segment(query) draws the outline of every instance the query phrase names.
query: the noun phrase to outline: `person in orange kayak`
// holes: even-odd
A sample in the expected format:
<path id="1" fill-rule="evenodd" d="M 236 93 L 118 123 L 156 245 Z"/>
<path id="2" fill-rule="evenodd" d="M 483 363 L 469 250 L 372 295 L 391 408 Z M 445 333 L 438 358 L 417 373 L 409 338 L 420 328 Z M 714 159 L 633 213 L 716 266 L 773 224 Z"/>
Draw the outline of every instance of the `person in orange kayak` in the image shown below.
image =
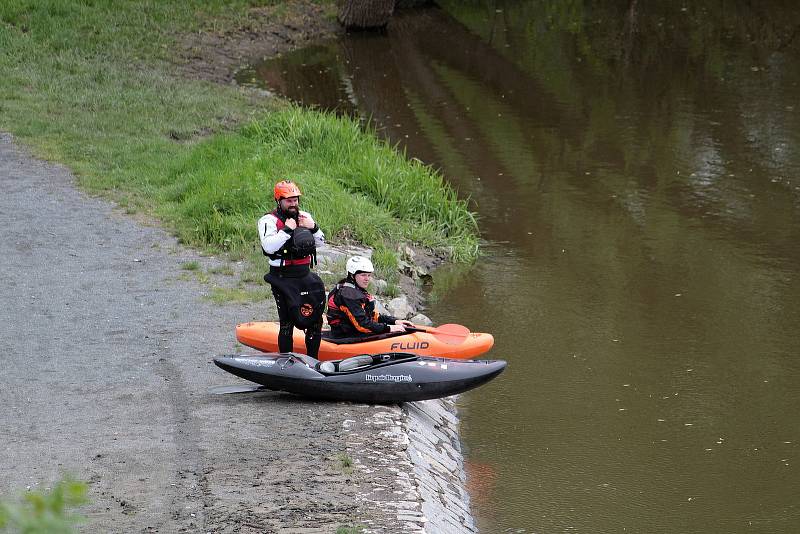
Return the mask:
<path id="1" fill-rule="evenodd" d="M 347 338 L 367 336 L 392 332 L 403 332 L 414 325 L 409 321 L 401 320 L 389 315 L 380 314 L 375 311 L 375 298 L 367 290 L 374 271 L 373 263 L 367 258 L 362 256 L 355 256 L 348 259 L 346 265 L 347 277 L 339 281 L 329 294 L 327 302 L 328 306 L 327 319 L 331 329 L 331 336 L 338 338 Z"/>
<path id="2" fill-rule="evenodd" d="M 301 191 L 294 182 L 283 180 L 273 186 L 276 209 L 262 216 L 257 223 L 262 250 L 269 259 L 269 273 L 264 276 L 265 281 L 271 284 L 280 323 L 278 346 L 280 352 L 291 352 L 293 348 L 293 327 L 305 330 L 305 341 L 308 355 L 316 359 L 321 339 L 322 320 L 325 304 L 325 284 L 311 269 L 316 253 L 316 247 L 324 244 L 324 234 L 309 213 L 299 209 Z"/>

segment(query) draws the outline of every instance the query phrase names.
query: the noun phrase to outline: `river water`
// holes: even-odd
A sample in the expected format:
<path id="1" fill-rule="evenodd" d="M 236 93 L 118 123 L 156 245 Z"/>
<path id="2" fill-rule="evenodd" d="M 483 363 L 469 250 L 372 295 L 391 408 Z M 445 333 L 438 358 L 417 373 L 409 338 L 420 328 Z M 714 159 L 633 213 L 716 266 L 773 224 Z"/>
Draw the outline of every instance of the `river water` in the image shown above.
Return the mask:
<path id="1" fill-rule="evenodd" d="M 461 397 L 462 433 L 474 514 L 482 532 L 749 532 L 792 533 L 800 531 L 800 121 L 800 12 L 792 2 L 717 1 L 711 4 L 623 2 L 464 2 L 397 15 L 384 34 L 350 36 L 242 70 L 238 81 L 265 86 L 302 103 L 368 117 L 383 135 L 441 171 L 479 213 L 485 253 L 474 268 L 437 273 L 430 314 L 440 322 L 455 322 L 495 334 L 496 347 L 488 356 L 509 360 L 509 369 L 496 381 Z"/>

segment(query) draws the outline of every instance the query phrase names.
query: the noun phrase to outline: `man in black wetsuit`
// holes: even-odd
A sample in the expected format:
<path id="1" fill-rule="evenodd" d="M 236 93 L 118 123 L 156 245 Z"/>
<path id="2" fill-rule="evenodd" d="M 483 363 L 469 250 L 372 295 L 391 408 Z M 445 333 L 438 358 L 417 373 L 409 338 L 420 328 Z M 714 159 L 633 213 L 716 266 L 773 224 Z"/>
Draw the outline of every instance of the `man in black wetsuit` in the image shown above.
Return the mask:
<path id="1" fill-rule="evenodd" d="M 319 351 L 325 293 L 324 285 L 315 273 L 311 272 L 312 255 L 307 248 L 296 245 L 303 232 L 307 241 L 313 241 L 310 248 L 324 244 L 324 234 L 309 213 L 299 209 L 301 192 L 298 186 L 290 181 L 279 181 L 274 188 L 275 210 L 264 215 L 258 220 L 258 229 L 262 250 L 269 259 L 270 270 L 264 279 L 271 284 L 280 322 L 278 344 L 280 352 L 291 352 L 293 348 L 293 330 L 295 326 L 305 330 L 305 342 L 308 355 L 316 358 Z M 315 294 L 321 296 L 314 299 Z"/>

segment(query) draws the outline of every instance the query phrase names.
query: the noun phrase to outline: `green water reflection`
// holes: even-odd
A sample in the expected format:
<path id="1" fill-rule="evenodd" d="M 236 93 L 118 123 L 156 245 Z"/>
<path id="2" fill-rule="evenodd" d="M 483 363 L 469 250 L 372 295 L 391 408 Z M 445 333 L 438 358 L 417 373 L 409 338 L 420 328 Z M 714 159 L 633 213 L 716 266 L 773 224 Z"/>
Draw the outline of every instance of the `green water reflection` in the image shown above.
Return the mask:
<path id="1" fill-rule="evenodd" d="M 800 12 L 792 2 L 719 2 L 700 4 L 625 2 L 451 2 L 446 7 L 399 15 L 382 36 L 355 35 L 242 71 L 240 81 L 254 80 L 304 103 L 369 117 L 382 133 L 415 156 L 438 167 L 479 212 L 487 252 L 474 269 L 450 281 L 429 310 L 441 322 L 459 322 L 496 335 L 495 356 L 510 360 L 509 369 L 500 379 L 461 398 L 462 430 L 475 516 L 483 532 L 796 532 L 800 527 L 800 418 L 800 152 Z"/>

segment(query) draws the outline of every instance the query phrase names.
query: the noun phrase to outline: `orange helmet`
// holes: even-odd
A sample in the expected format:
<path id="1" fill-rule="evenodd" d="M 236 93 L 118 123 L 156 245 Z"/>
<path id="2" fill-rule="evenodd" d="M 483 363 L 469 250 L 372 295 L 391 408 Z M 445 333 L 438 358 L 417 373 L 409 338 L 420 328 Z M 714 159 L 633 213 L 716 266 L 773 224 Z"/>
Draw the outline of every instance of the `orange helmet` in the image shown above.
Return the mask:
<path id="1" fill-rule="evenodd" d="M 276 201 L 278 201 L 283 198 L 293 197 L 298 196 L 298 198 L 302 194 L 299 188 L 295 183 L 291 181 L 284 180 L 275 184 L 274 191 L 274 197 Z"/>

